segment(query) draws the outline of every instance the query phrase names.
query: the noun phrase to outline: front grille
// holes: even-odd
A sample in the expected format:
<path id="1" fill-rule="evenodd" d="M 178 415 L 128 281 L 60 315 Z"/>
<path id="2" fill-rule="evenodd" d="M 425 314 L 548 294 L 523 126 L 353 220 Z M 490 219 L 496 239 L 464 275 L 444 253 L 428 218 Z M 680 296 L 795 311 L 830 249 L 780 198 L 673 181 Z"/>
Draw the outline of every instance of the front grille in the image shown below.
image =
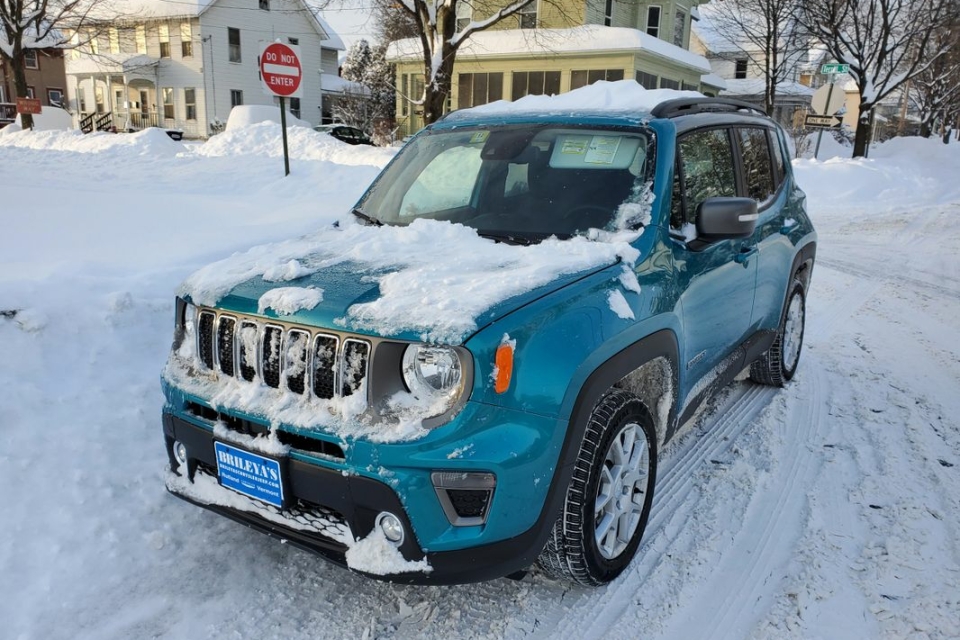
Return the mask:
<path id="1" fill-rule="evenodd" d="M 283 388 L 300 395 L 311 393 L 318 398 L 328 400 L 338 396 L 350 396 L 360 391 L 368 374 L 371 355 L 371 343 L 355 338 L 342 339 L 335 335 L 311 331 L 309 327 L 294 327 L 258 321 L 254 318 L 217 313 L 208 309 L 201 309 L 198 318 L 197 352 L 199 361 L 205 368 L 249 382 L 259 381 L 272 388 Z"/>

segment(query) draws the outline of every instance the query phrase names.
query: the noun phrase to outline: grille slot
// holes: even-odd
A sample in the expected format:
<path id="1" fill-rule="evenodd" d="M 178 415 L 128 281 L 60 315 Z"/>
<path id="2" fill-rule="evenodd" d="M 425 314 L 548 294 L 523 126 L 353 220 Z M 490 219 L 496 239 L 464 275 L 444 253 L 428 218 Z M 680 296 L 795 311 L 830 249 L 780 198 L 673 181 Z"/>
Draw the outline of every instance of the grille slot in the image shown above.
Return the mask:
<path id="1" fill-rule="evenodd" d="M 258 328 L 256 323 L 245 321 L 241 323 L 239 335 L 239 366 L 240 376 L 247 381 L 253 381 L 256 375 L 256 367 L 258 336 Z"/>
<path id="2" fill-rule="evenodd" d="M 354 394 L 360 387 L 366 375 L 369 353 L 369 343 L 357 340 L 347 339 L 344 344 L 341 368 L 342 372 L 341 381 L 341 394 L 346 397 Z"/>
<path id="3" fill-rule="evenodd" d="M 199 314 L 197 344 L 199 357 L 202 363 L 209 369 L 213 369 L 214 365 L 214 330 L 215 314 L 204 311 Z"/>
<path id="4" fill-rule="evenodd" d="M 264 330 L 261 348 L 261 371 L 264 382 L 269 386 L 275 388 L 279 388 L 281 368 L 281 352 L 283 332 L 281 327 L 273 325 L 267 325 Z"/>
<path id="5" fill-rule="evenodd" d="M 313 391 L 316 396 L 323 399 L 330 399 L 334 397 L 336 389 L 336 357 L 339 341 L 335 336 L 319 335 L 315 338 L 313 353 Z"/>
<path id="6" fill-rule="evenodd" d="M 306 388 L 307 361 L 309 340 L 309 334 L 299 330 L 290 330 L 287 335 L 284 366 L 288 389 L 298 394 L 303 394 Z"/>
<path id="7" fill-rule="evenodd" d="M 217 352 L 220 370 L 225 374 L 229 376 L 235 376 L 235 343 L 236 319 L 228 316 L 220 316 L 217 332 Z"/>

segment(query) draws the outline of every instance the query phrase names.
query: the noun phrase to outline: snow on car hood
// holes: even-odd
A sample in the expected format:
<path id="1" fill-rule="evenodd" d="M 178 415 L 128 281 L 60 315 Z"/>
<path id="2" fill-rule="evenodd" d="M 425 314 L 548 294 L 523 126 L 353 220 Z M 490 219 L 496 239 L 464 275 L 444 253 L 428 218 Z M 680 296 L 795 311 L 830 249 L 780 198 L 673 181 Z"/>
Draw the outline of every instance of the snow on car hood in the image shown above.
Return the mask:
<path id="1" fill-rule="evenodd" d="M 549 239 L 531 246 L 507 245 L 479 237 L 473 228 L 447 222 L 418 219 L 408 226 L 366 226 L 349 219 L 299 239 L 255 247 L 204 267 L 187 278 L 177 292 L 202 306 L 221 306 L 254 313 L 264 309 L 268 315 L 291 315 L 308 323 L 389 337 L 415 337 L 427 342 L 459 344 L 478 329 L 478 320 L 490 321 L 523 303 L 523 299 L 491 317 L 483 316 L 500 303 L 552 284 L 560 285 L 572 275 L 611 264 L 620 259 L 633 264 L 639 253 L 630 243 L 638 237 L 638 232 L 605 233 L 593 232 L 591 238 Z M 283 286 L 283 296 L 267 293 Z M 304 288 L 301 296 L 291 284 Z"/>

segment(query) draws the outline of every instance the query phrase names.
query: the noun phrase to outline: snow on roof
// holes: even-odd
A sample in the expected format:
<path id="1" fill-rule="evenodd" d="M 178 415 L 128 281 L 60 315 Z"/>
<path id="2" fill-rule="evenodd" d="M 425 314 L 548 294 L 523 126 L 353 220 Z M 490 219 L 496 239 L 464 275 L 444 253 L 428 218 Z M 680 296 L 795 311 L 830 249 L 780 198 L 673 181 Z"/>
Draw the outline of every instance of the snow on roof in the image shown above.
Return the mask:
<path id="1" fill-rule="evenodd" d="M 346 93 L 357 94 L 366 96 L 370 94 L 369 88 L 365 85 L 361 83 L 350 81 L 339 76 L 331 74 L 325 74 L 321 73 L 321 89 L 323 93 L 337 93 L 342 94 Z"/>
<path id="2" fill-rule="evenodd" d="M 717 88 L 724 89 L 728 87 L 728 80 L 714 73 L 701 75 L 701 83 Z"/>
<path id="3" fill-rule="evenodd" d="M 120 53 L 118 54 L 102 54 L 96 57 L 84 56 L 74 59 L 68 56 L 66 62 L 66 75 L 98 74 L 107 72 L 114 73 L 130 73 L 142 69 L 160 64 L 158 59 L 145 54 L 133 53 Z"/>
<path id="4" fill-rule="evenodd" d="M 504 100 L 454 112 L 447 116 L 444 121 L 467 119 L 477 115 L 524 114 L 536 113 L 561 115 L 584 113 L 633 114 L 648 113 L 659 104 L 668 100 L 685 97 L 704 97 L 699 92 L 667 89 L 647 90 L 632 79 L 613 82 L 601 81 L 557 96 L 529 95 L 512 102 Z"/>
<path id="5" fill-rule="evenodd" d="M 148 18 L 156 18 L 180 16 L 198 16 L 209 8 L 216 0 L 126 0 L 121 4 L 112 5 L 113 9 L 125 15 Z"/>
<path id="6" fill-rule="evenodd" d="M 762 78 L 753 78 L 749 79 L 730 79 L 726 80 L 727 86 L 726 90 L 722 91 L 722 95 L 730 96 L 761 95 L 765 92 L 765 80 Z M 813 96 L 814 89 L 793 81 L 784 81 L 777 84 L 777 93 L 784 96 Z"/>
<path id="7" fill-rule="evenodd" d="M 22 47 L 33 49 L 54 48 L 60 48 L 64 46 L 65 41 L 60 31 L 52 30 L 45 37 L 41 38 L 36 37 L 36 33 L 31 34 L 29 28 L 23 37 Z M 3 51 L 8 57 L 12 57 L 13 53 L 12 45 L 7 40 L 4 30 L 0 29 L 0 51 Z"/>
<path id="8" fill-rule="evenodd" d="M 536 55 L 579 54 L 612 51 L 642 51 L 703 72 L 710 72 L 709 63 L 703 57 L 635 29 L 627 28 L 607 27 L 599 25 L 584 25 L 568 29 L 529 29 L 491 30 L 472 34 L 460 48 L 458 55 L 460 59 L 472 57 L 477 58 L 514 55 Z M 387 48 L 387 59 L 392 62 L 403 60 L 419 60 L 422 55 L 422 47 L 419 39 L 411 38 L 393 42 Z"/>
<path id="9" fill-rule="evenodd" d="M 712 19 L 717 15 L 716 8 L 711 5 L 700 6 L 700 19 L 692 23 L 691 28 L 710 53 L 730 53 L 756 49 L 755 45 L 742 38 L 737 39 L 736 34 L 724 33 Z"/>

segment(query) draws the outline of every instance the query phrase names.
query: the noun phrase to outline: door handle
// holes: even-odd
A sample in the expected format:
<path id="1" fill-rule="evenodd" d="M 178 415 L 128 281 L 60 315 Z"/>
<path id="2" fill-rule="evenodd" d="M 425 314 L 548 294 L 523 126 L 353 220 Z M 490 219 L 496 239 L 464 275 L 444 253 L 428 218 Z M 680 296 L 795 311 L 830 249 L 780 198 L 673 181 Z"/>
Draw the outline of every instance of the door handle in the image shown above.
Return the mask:
<path id="1" fill-rule="evenodd" d="M 740 253 L 735 257 L 735 261 L 746 266 L 751 256 L 755 255 L 758 251 L 757 245 L 753 245 L 751 246 L 745 246 L 741 247 Z"/>

